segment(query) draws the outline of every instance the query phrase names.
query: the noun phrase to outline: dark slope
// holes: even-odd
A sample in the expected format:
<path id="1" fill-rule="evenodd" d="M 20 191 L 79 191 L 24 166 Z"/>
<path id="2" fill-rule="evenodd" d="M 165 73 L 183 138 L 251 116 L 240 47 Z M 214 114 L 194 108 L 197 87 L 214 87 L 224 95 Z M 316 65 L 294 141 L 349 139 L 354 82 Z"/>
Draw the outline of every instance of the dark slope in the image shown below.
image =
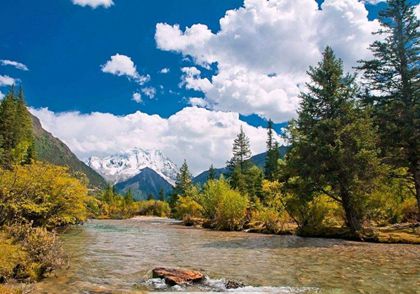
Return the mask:
<path id="1" fill-rule="evenodd" d="M 259 154 L 258 154 L 254 156 L 250 159 L 255 165 L 263 169 L 264 168 L 265 162 L 266 152 L 263 153 Z M 193 183 L 198 184 L 203 184 L 207 181 L 208 177 L 208 171 L 205 171 L 193 178 Z M 288 147 L 284 146 L 280 146 L 279 149 L 279 153 L 281 158 L 285 158 L 284 157 L 288 149 Z M 223 174 L 227 172 L 227 169 L 228 168 L 225 167 L 221 168 L 215 169 L 216 175 L 218 177 Z"/>
<path id="2" fill-rule="evenodd" d="M 162 188 L 165 195 L 171 191 L 173 187 L 162 177 L 152 169 L 148 168 L 144 168 L 135 176 L 123 182 L 121 182 L 115 185 L 116 190 L 121 193 L 124 193 L 129 191 L 130 189 L 133 194 L 135 199 L 140 200 L 147 199 L 150 194 L 157 198 Z"/>
<path id="3" fill-rule="evenodd" d="M 35 138 L 35 148 L 37 159 L 43 161 L 53 164 L 69 167 L 72 172 L 81 172 L 86 175 L 89 180 L 89 185 L 93 188 L 102 188 L 107 185 L 105 180 L 97 173 L 77 158 L 63 142 L 42 128 L 42 126 L 38 118 L 32 116 L 34 136 Z"/>

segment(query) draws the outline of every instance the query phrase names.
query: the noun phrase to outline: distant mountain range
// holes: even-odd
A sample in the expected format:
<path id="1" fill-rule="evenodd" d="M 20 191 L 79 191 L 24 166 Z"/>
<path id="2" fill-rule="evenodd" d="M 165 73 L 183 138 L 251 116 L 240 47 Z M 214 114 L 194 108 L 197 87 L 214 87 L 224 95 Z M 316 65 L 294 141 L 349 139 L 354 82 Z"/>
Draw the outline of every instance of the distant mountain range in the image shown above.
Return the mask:
<path id="1" fill-rule="evenodd" d="M 253 163 L 257 166 L 263 169 L 265 164 L 266 152 L 264 152 L 251 157 L 250 161 Z M 208 180 L 209 172 L 205 171 L 193 178 L 193 183 L 198 184 L 203 184 Z M 222 168 L 219 168 L 215 169 L 216 178 L 217 177 L 221 177 L 219 176 L 228 172 L 227 166 Z M 279 149 L 279 153 L 281 158 L 285 158 L 284 157 L 289 147 L 285 146 L 280 146 Z"/>
<path id="2" fill-rule="evenodd" d="M 71 172 L 81 172 L 86 175 L 89 180 L 89 186 L 92 188 L 104 188 L 107 184 L 103 177 L 77 158 L 63 142 L 42 128 L 42 126 L 38 118 L 32 115 L 33 129 L 35 140 L 35 150 L 38 160 L 48 162 L 57 165 L 66 166 L 70 168 Z"/>
<path id="3" fill-rule="evenodd" d="M 113 184 L 123 182 L 139 174 L 143 169 L 148 168 L 152 169 L 170 184 L 174 185 L 178 171 L 177 166 L 159 150 L 147 150 L 140 148 L 134 148 L 104 157 L 91 156 L 85 163 L 104 177 L 108 181 Z"/>
<path id="4" fill-rule="evenodd" d="M 122 182 L 116 183 L 115 187 L 120 193 L 125 193 L 131 190 L 135 199 L 139 200 L 143 200 L 147 199 L 150 195 L 157 199 L 162 189 L 164 197 L 173 190 L 173 186 L 166 181 L 163 177 L 151 168 L 145 167 L 147 168 L 142 169 L 138 174 Z"/>
<path id="5" fill-rule="evenodd" d="M 157 198 L 161 189 L 166 194 L 170 192 L 174 186 L 178 170 L 177 166 L 159 150 L 147 150 L 140 148 L 133 148 L 105 157 L 100 157 L 94 156 L 88 159 L 86 164 L 104 177 L 109 182 L 113 184 L 120 193 L 124 193 L 131 190 L 137 200 L 146 199 L 150 194 Z"/>
<path id="6" fill-rule="evenodd" d="M 78 159 L 64 143 L 42 128 L 42 126 L 38 118 L 32 116 L 35 141 L 35 147 L 37 156 L 39 160 L 58 165 L 68 166 L 72 172 L 81 172 L 85 174 L 89 180 L 90 188 L 104 188 L 109 183 L 115 185 L 118 192 L 125 193 L 130 189 L 135 198 L 139 200 L 146 199 L 151 195 L 157 198 L 161 190 L 167 195 L 171 192 L 175 182 L 178 169 L 174 163 L 160 151 L 156 150 L 151 151 L 139 148 L 135 148 L 104 157 L 93 156 L 84 163 Z M 262 169 L 264 166 L 266 153 L 262 153 L 252 157 L 251 161 Z M 197 184 L 204 184 L 208 178 L 208 171 L 205 171 L 193 178 L 193 182 Z M 227 167 L 215 169 L 217 177 L 227 172 Z M 280 156 L 284 157 L 288 147 L 282 146 L 279 149 Z"/>

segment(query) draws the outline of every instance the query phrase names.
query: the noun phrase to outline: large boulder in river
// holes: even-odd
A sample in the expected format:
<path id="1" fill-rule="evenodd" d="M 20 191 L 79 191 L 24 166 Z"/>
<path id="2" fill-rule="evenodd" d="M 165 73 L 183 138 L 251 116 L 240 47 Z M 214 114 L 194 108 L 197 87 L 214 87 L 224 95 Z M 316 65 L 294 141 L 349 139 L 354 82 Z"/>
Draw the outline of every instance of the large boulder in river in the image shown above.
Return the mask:
<path id="1" fill-rule="evenodd" d="M 170 268 L 159 267 L 154 269 L 153 270 L 153 278 L 159 278 L 164 279 L 167 284 L 172 285 L 179 285 L 198 282 L 201 282 L 205 277 L 203 273 L 196 271 L 184 269 Z"/>

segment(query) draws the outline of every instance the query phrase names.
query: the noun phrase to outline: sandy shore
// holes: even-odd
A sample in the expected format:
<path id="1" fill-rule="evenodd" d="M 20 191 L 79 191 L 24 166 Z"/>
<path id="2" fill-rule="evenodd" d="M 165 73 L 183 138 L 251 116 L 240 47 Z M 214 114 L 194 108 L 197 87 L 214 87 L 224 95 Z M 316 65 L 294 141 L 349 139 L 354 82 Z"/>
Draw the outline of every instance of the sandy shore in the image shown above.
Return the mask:
<path id="1" fill-rule="evenodd" d="M 149 216 L 136 216 L 129 219 L 130 220 L 134 221 L 151 222 L 155 222 L 172 223 L 182 223 L 182 221 L 170 218 L 165 217 Z"/>

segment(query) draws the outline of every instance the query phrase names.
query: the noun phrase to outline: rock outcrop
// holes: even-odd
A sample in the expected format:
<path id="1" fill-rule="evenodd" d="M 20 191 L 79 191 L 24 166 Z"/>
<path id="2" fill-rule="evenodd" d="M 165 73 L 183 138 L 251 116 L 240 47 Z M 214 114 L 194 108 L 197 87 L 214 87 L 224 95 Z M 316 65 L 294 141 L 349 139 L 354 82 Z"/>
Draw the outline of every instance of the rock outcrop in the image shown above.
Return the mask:
<path id="1" fill-rule="evenodd" d="M 153 278 L 159 278 L 164 279 L 167 284 L 172 286 L 175 285 L 182 285 L 191 283 L 195 283 L 203 281 L 205 277 L 203 273 L 196 271 L 184 269 L 160 267 L 153 269 Z"/>

